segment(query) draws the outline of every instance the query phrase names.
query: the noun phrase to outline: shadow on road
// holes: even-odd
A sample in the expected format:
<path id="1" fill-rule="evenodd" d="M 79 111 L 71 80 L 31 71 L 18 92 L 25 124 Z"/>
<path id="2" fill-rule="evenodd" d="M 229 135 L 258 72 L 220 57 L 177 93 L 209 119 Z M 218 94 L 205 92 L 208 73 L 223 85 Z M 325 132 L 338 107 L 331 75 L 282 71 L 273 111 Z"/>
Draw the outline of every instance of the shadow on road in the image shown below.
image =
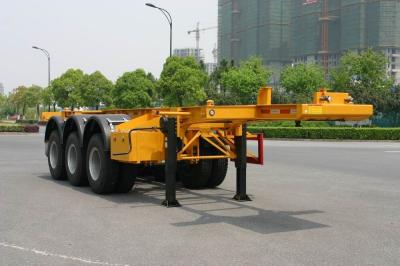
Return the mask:
<path id="1" fill-rule="evenodd" d="M 217 223 L 225 223 L 258 233 L 262 234 L 266 234 L 322 228 L 329 226 L 323 224 L 296 217 L 295 216 L 323 213 L 324 212 L 316 210 L 296 211 L 279 211 L 265 210 L 257 207 L 251 206 L 251 202 L 242 203 L 231 200 L 235 192 L 223 189 L 193 190 L 188 190 L 179 186 L 177 190 L 177 198 L 183 206 L 179 209 L 195 214 L 195 220 L 187 222 L 179 222 L 171 224 L 178 227 L 194 226 Z M 39 175 L 38 177 L 70 188 L 77 191 L 99 197 L 117 204 L 129 205 L 130 208 L 154 207 L 161 207 L 161 203 L 164 197 L 165 189 L 165 185 L 161 183 L 155 182 L 150 178 L 142 179 L 137 180 L 134 190 L 127 194 L 99 195 L 94 195 L 92 191 L 86 187 L 72 187 L 68 182 L 62 181 L 55 181 L 48 175 Z"/>

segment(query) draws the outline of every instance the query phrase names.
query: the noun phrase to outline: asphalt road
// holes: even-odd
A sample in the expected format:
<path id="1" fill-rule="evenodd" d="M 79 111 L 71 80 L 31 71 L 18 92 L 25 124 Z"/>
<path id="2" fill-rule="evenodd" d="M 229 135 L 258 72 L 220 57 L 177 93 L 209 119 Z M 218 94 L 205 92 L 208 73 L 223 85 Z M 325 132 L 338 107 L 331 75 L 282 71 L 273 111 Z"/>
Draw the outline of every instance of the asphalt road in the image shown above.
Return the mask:
<path id="1" fill-rule="evenodd" d="M 215 265 L 400 265 L 400 143 L 307 142 L 266 141 L 266 166 L 248 166 L 248 191 L 253 201 L 248 203 L 238 203 L 231 200 L 235 189 L 235 178 L 233 164 L 229 170 L 228 179 L 220 189 L 199 191 L 178 190 L 178 198 L 184 207 L 168 209 L 160 206 L 164 193 L 162 184 L 140 181 L 132 192 L 126 195 L 97 196 L 92 193 L 89 188 L 73 188 L 66 182 L 54 182 L 49 175 L 44 154 L 43 135 L 0 135 L 0 265 Z"/>

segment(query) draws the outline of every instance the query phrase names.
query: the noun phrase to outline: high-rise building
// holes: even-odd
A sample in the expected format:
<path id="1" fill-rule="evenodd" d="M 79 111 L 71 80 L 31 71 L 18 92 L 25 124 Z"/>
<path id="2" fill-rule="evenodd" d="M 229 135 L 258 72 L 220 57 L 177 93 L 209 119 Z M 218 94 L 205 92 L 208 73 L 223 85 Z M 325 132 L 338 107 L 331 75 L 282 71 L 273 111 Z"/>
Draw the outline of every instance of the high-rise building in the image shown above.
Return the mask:
<path id="1" fill-rule="evenodd" d="M 199 61 L 203 60 L 204 61 L 203 51 L 202 49 L 190 48 L 184 48 L 180 49 L 174 49 L 173 54 L 174 56 L 183 57 L 188 57 L 190 56 L 195 58 Z"/>
<path id="2" fill-rule="evenodd" d="M 294 62 L 312 62 L 319 63 L 324 66 L 326 70 L 337 65 L 340 58 L 346 51 L 354 51 L 358 52 L 370 48 L 383 53 L 388 57 L 388 73 L 400 84 L 400 1 L 396 0 L 321 0 L 310 3 L 305 3 L 308 1 L 293 1 L 290 32 L 290 56 Z"/>
<path id="3" fill-rule="evenodd" d="M 225 59 L 232 60 L 236 63 L 253 55 L 261 56 L 265 64 L 277 69 L 286 64 L 305 62 L 312 62 L 320 64 L 327 70 L 331 67 L 336 66 L 341 56 L 348 51 L 361 51 L 369 47 L 384 53 L 388 59 L 388 73 L 400 84 L 400 0 L 271 0 L 219 0 L 219 60 Z"/>
<path id="4" fill-rule="evenodd" d="M 262 57 L 265 64 L 269 66 L 273 69 L 280 70 L 282 66 L 291 62 L 289 56 L 289 46 L 290 0 L 219 0 L 218 3 L 219 14 L 218 21 L 219 28 L 218 33 L 219 61 L 223 59 L 234 62 L 236 64 L 252 55 L 257 55 Z"/>

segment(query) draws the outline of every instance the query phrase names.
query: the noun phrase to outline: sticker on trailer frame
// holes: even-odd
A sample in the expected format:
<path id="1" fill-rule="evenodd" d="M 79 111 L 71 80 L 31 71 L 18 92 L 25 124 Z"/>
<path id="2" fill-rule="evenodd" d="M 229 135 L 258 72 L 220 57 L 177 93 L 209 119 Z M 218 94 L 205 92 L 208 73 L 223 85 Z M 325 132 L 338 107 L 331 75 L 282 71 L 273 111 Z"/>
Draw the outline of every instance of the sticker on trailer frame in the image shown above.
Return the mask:
<path id="1" fill-rule="evenodd" d="M 323 110 L 322 106 L 309 106 L 308 109 L 308 113 L 311 114 L 317 115 L 319 114 L 323 114 Z"/>
<path id="2" fill-rule="evenodd" d="M 279 115 L 280 113 L 280 109 L 271 109 L 271 114 L 275 115 Z"/>

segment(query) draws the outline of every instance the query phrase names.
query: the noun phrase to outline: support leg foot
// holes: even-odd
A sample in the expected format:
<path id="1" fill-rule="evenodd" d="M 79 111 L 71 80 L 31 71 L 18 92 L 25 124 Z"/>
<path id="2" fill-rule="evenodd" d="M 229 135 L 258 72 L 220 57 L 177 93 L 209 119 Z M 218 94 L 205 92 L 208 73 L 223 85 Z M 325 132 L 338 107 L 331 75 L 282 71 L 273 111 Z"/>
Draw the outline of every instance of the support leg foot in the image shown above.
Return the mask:
<path id="1" fill-rule="evenodd" d="M 181 207 L 180 203 L 176 200 L 171 201 L 165 200 L 162 203 L 162 205 L 168 208 L 177 207 Z"/>
<path id="2" fill-rule="evenodd" d="M 235 201 L 244 202 L 252 201 L 250 197 L 247 195 L 238 195 L 238 194 L 233 197 L 233 198 Z"/>

